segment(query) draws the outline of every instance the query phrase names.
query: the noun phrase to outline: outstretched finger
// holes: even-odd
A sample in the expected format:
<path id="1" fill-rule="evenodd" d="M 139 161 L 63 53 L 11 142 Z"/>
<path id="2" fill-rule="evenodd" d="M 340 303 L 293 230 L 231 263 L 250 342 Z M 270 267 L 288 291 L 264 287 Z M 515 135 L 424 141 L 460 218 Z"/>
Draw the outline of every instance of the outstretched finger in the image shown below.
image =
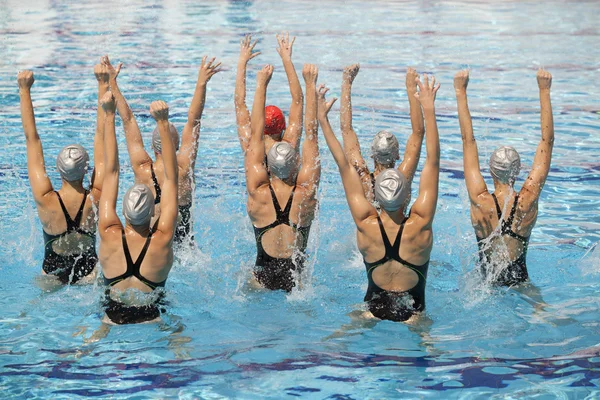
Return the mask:
<path id="1" fill-rule="evenodd" d="M 258 42 L 258 39 L 256 39 L 250 46 L 250 50 L 252 51 Z"/>
<path id="2" fill-rule="evenodd" d="M 203 56 L 202 59 L 201 63 L 201 67 L 203 67 L 204 66 L 206 62 L 207 56 Z"/>
<path id="3" fill-rule="evenodd" d="M 423 90 L 424 88 L 423 84 L 418 77 L 414 79 L 416 80 L 415 81 L 419 89 L 419 90 Z"/>
<path id="4" fill-rule="evenodd" d="M 291 43 L 289 45 L 290 49 L 292 47 L 295 41 L 296 38 L 295 35 L 292 39 Z"/>
<path id="5" fill-rule="evenodd" d="M 290 31 L 286 32 L 286 41 L 289 45 L 289 32 Z"/>
<path id="6" fill-rule="evenodd" d="M 332 106 L 337 100 L 337 98 L 334 98 L 328 102 L 327 105 L 327 109 L 330 109 Z"/>
<path id="7" fill-rule="evenodd" d="M 261 54 L 261 52 L 255 52 L 257 53 L 253 53 L 250 57 L 249 59 L 252 59 Z"/>
<path id="8" fill-rule="evenodd" d="M 116 76 L 118 76 L 123 65 L 123 63 L 119 63 L 119 64 L 116 69 Z"/>
<path id="9" fill-rule="evenodd" d="M 440 87 L 442 85 L 439 83 L 434 87 L 433 92 L 434 96 L 435 95 Z"/>
<path id="10" fill-rule="evenodd" d="M 425 87 L 429 87 L 429 78 L 427 74 L 425 72 L 423 76 L 424 77 L 424 81 L 423 82 Z"/>
<path id="11" fill-rule="evenodd" d="M 223 63 L 219 62 L 215 65 L 210 67 L 213 69 L 218 69 L 221 65 Z"/>
<path id="12" fill-rule="evenodd" d="M 430 88 L 434 88 L 435 87 L 435 83 L 436 81 L 435 76 L 432 76 L 429 86 Z"/>

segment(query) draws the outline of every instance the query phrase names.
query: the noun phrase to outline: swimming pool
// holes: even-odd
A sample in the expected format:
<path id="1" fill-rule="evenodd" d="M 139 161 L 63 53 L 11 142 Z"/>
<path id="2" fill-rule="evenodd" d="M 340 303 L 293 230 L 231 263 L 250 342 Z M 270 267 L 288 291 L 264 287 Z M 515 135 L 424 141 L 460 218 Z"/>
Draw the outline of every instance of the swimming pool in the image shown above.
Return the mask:
<path id="1" fill-rule="evenodd" d="M 599 60 L 597 56 L 599 3 L 592 2 L 344 2 L 325 1 L 231 2 L 139 1 L 127 5 L 81 2 L 77 4 L 4 2 L 0 16 L 0 193 L 0 310 L 0 386 L 4 397 L 223 398 L 481 398 L 500 397 L 593 398 L 600 383 L 599 324 L 600 253 L 590 248 L 598 240 L 600 192 Z M 404 144 L 410 128 L 404 82 L 406 65 L 435 75 L 442 83 L 437 102 L 442 158 L 440 193 L 427 290 L 427 314 L 431 322 L 415 327 L 386 321 L 368 326 L 352 325 L 348 313 L 360 309 L 366 286 L 364 267 L 356 250 L 354 230 L 337 170 L 322 139 L 323 169 L 319 210 L 308 245 L 313 254 L 308 287 L 293 293 L 247 293 L 242 285 L 255 259 L 254 239 L 245 209 L 245 183 L 233 109 L 233 92 L 240 37 L 249 31 L 259 38 L 262 55 L 249 63 L 249 100 L 256 70 L 268 61 L 276 66 L 267 101 L 288 110 L 290 98 L 274 35 L 285 29 L 296 35 L 294 62 L 319 64 L 320 78 L 339 97 L 342 66 L 359 61 L 362 69 L 353 86 L 355 126 L 365 153 L 372 135 L 383 128 L 393 131 Z M 183 126 L 202 54 L 216 55 L 228 68 L 210 81 L 196 169 L 195 228 L 199 251 L 182 254 L 167 283 L 170 310 L 163 324 L 114 327 L 104 340 L 83 343 L 100 325 L 102 287 L 71 287 L 45 294 L 35 285 L 43 255 L 41 230 L 27 180 L 24 139 L 20 120 L 16 72 L 31 67 L 37 78 L 32 90 L 37 122 L 52 180 L 58 185 L 58 175 L 52 167 L 59 148 L 75 140 L 91 150 L 95 118 L 95 81 L 91 69 L 104 53 L 126 64 L 118 80 L 138 119 L 148 147 L 154 123 L 148 112 L 150 101 L 162 98 L 170 104 L 173 123 Z M 534 71 L 542 65 L 554 75 L 552 95 L 556 134 L 552 169 L 543 194 L 529 252 L 529 272 L 548 306 L 535 308 L 527 297 L 512 290 L 483 288 L 472 275 L 476 246 L 468 215 L 468 202 L 462 174 L 462 150 L 451 78 L 458 69 L 471 67 L 469 100 L 482 161 L 501 143 L 518 149 L 525 167 L 517 187 L 530 167 L 539 137 L 539 103 Z M 118 126 L 122 167 L 121 192 L 132 179 L 122 131 Z M 332 111 L 332 126 L 338 130 L 338 105 Z"/>

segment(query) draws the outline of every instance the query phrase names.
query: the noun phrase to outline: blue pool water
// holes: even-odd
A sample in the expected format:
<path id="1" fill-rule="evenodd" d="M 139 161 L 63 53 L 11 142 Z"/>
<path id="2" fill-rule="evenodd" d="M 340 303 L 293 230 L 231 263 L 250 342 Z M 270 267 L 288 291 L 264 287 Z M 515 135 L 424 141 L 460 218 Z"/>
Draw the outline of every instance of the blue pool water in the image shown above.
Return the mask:
<path id="1" fill-rule="evenodd" d="M 113 2 L 23 2 L 1 1 L 0 20 L 0 317 L 0 386 L 3 398 L 74 398 L 78 396 L 113 398 L 314 398 L 318 399 L 407 398 L 595 398 L 600 382 L 599 316 L 600 252 L 592 246 L 599 240 L 600 170 L 600 98 L 598 2 L 447 1 L 381 2 L 290 1 L 232 2 L 153 1 Z M 249 63 L 249 105 L 256 71 L 266 62 L 276 65 L 267 100 L 287 110 L 291 99 L 276 48 L 275 34 L 286 29 L 296 35 L 294 58 L 298 70 L 305 61 L 320 65 L 320 79 L 339 97 L 342 66 L 359 61 L 362 69 L 354 85 L 355 126 L 366 154 L 371 136 L 380 129 L 390 129 L 404 144 L 410 129 L 403 76 L 407 65 L 435 75 L 442 83 L 437 102 L 442 158 L 440 194 L 427 291 L 427 320 L 416 327 L 387 321 L 368 325 L 353 324 L 348 314 L 361 308 L 366 285 L 364 267 L 356 250 L 354 228 L 332 158 L 321 139 L 323 163 L 320 210 L 311 231 L 309 285 L 295 293 L 249 293 L 242 287 L 255 258 L 254 240 L 245 210 L 245 182 L 235 124 L 233 93 L 240 38 L 249 31 L 259 37 L 262 55 Z M 195 228 L 199 250 L 180 255 L 167 284 L 170 308 L 163 324 L 114 327 L 104 340 L 85 342 L 100 325 L 101 286 L 71 287 L 44 294 L 35 283 L 42 259 L 42 235 L 27 179 L 25 145 L 20 120 L 16 72 L 31 67 L 37 80 L 31 92 L 52 182 L 60 184 L 53 162 L 60 147 L 76 141 L 91 150 L 95 123 L 96 85 L 91 69 L 104 53 L 126 64 L 119 80 L 148 142 L 154 125 L 147 108 L 153 99 L 167 100 L 175 124 L 184 124 L 201 55 L 216 55 L 226 68 L 210 81 L 196 169 Z M 556 132 L 552 170 L 540 202 L 540 216 L 532 237 L 528 260 L 530 275 L 548 306 L 533 306 L 529 297 L 512 290 L 487 288 L 473 274 L 476 245 L 470 223 L 462 170 L 462 150 L 451 79 L 457 69 L 471 68 L 470 103 L 482 161 L 500 144 L 514 145 L 520 152 L 527 175 L 539 137 L 539 106 L 535 70 L 542 65 L 554 74 L 552 95 Z M 123 135 L 118 127 L 122 167 L 121 191 L 132 181 Z M 338 106 L 332 112 L 332 125 L 338 130 Z"/>

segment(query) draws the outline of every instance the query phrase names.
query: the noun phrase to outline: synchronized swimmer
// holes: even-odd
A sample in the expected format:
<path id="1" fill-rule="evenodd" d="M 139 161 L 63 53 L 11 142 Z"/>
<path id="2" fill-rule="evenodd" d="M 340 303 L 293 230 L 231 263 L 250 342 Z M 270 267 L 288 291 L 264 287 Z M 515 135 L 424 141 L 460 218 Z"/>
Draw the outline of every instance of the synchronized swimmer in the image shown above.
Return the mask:
<path id="1" fill-rule="evenodd" d="M 266 93 L 275 67 L 266 64 L 257 74 L 255 93 L 251 111 L 246 104 L 246 70 L 248 62 L 259 55 L 250 34 L 241 40 L 235 91 L 236 120 L 244 161 L 248 197 L 247 211 L 254 228 L 257 250 L 255 266 L 249 280 L 250 287 L 289 291 L 302 286 L 309 232 L 317 209 L 317 194 L 321 176 L 318 136 L 319 125 L 339 170 L 351 214 L 357 228 L 357 245 L 366 266 L 368 289 L 364 298 L 370 317 L 404 322 L 424 312 L 428 266 L 433 245 L 433 222 L 437 206 L 440 163 L 440 145 L 434 104 L 440 85 L 432 75 L 420 77 L 412 67 L 407 69 L 406 84 L 412 129 L 400 165 L 400 146 L 395 135 L 385 130 L 375 134 L 370 150 L 375 165 L 372 173 L 363 157 L 352 121 L 351 88 L 360 68 L 357 63 L 343 69 L 340 114 L 343 145 L 338 140 L 327 117 L 336 99 L 326 100 L 327 87 L 318 84 L 318 66 L 306 63 L 301 71 L 305 84 L 304 94 L 291 58 L 294 39 L 285 34 L 277 35 L 278 49 L 287 77 L 292 98 L 288 122 L 280 108 L 266 104 Z M 136 120 L 117 83 L 122 64 L 114 67 L 105 55 L 93 69 L 98 83 L 98 102 L 94 150 L 94 168 L 89 189 L 83 183 L 91 158 L 80 144 L 70 144 L 60 151 L 56 163 L 63 185 L 56 191 L 47 175 L 41 140 L 36 127 L 30 91 L 35 79 L 31 71 L 18 72 L 18 81 L 23 129 L 26 137 L 29 180 L 43 230 L 45 252 L 42 267 L 44 283 L 52 287 L 95 281 L 98 262 L 105 282 L 104 324 L 130 324 L 157 321 L 164 310 L 164 289 L 178 246 L 194 246 L 192 211 L 195 163 L 208 81 L 221 70 L 219 62 L 203 57 L 181 139 L 177 127 L 169 122 L 169 107 L 162 101 L 151 102 L 150 113 L 157 124 L 152 136 L 154 159 L 146 152 Z M 478 270 L 493 284 L 518 287 L 529 282 L 526 261 L 529 238 L 537 220 L 539 198 L 549 172 L 554 139 L 554 130 L 550 94 L 552 75 L 541 68 L 536 75 L 540 94 L 542 135 L 531 171 L 518 194 L 513 186 L 520 171 L 520 156 L 514 148 L 504 145 L 493 152 L 489 163 L 495 191 L 490 194 L 480 169 L 479 158 L 467 101 L 468 71 L 457 72 L 454 81 L 463 151 L 465 181 L 471 205 L 470 214 L 479 250 Z M 115 123 L 116 112 L 122 120 L 135 181 L 123 198 L 123 225 L 116 210 L 119 181 L 119 161 Z M 418 196 L 410 208 L 411 188 L 425 138 L 426 158 L 420 177 Z M 303 128 L 306 135 L 300 147 Z M 96 253 L 96 235 L 100 236 Z"/>

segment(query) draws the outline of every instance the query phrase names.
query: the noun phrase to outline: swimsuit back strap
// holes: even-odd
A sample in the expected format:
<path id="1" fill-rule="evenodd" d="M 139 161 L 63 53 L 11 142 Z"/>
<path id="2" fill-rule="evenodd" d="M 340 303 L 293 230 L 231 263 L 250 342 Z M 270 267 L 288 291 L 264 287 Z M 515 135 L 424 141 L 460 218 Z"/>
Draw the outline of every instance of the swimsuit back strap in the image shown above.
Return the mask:
<path id="1" fill-rule="evenodd" d="M 399 258 L 400 258 L 399 254 L 401 241 L 402 236 L 405 223 L 405 220 L 400 226 L 394 243 L 392 247 L 393 255 L 398 257 Z"/>
<path id="2" fill-rule="evenodd" d="M 81 204 L 77 214 L 74 220 L 73 219 L 73 223 L 75 227 L 79 227 L 81 223 L 83 212 L 89 191 L 87 190 L 86 190 Z"/>
<path id="3" fill-rule="evenodd" d="M 161 195 L 161 189 L 159 184 L 154 170 L 153 163 L 152 163 L 150 167 L 151 167 L 151 176 L 153 183 L 154 188 L 156 195 L 155 200 L 155 204 L 156 204 L 160 203 Z"/>
<path id="4" fill-rule="evenodd" d="M 144 245 L 139 255 L 135 262 L 132 260 L 127 243 L 124 229 L 122 235 L 122 239 L 124 252 L 127 264 L 126 276 L 135 276 L 139 279 L 141 277 L 140 272 L 141 263 L 142 263 L 149 247 L 154 230 L 153 228 L 147 237 Z M 143 278 L 139 280 L 146 281 Z"/>
<path id="5" fill-rule="evenodd" d="M 500 207 L 496 196 L 494 192 L 492 195 L 492 196 L 494 200 L 497 213 L 498 219 L 499 220 L 501 220 L 502 216 L 502 211 Z"/>
<path id="6" fill-rule="evenodd" d="M 67 232 L 70 232 L 78 228 L 81 222 L 84 207 L 87 199 L 88 191 L 86 190 L 84 194 L 83 200 L 81 204 L 77 214 L 74 221 L 70 216 L 62 199 L 58 191 L 55 192 L 57 196 L 66 221 L 67 227 Z"/>
<path id="7" fill-rule="evenodd" d="M 291 209 L 293 201 L 295 191 L 296 187 L 296 182 L 294 182 L 292 189 L 285 208 L 282 213 L 282 216 L 287 222 L 289 226 L 289 216 Z"/>
<path id="8" fill-rule="evenodd" d="M 518 193 L 515 197 L 514 202 L 509 215 L 508 219 L 506 220 L 506 224 L 507 228 L 512 230 L 512 225 L 517 206 L 518 204 L 519 196 Z"/>
<path id="9" fill-rule="evenodd" d="M 269 187 L 271 195 L 274 208 L 276 212 L 276 222 L 280 223 L 282 212 L 281 208 L 273 188 L 270 182 L 269 183 Z"/>
<path id="10" fill-rule="evenodd" d="M 393 250 L 393 247 L 389 240 L 384 227 L 381 219 L 379 215 L 378 214 L 377 218 L 384 245 L 385 249 L 385 256 L 387 259 Z"/>

